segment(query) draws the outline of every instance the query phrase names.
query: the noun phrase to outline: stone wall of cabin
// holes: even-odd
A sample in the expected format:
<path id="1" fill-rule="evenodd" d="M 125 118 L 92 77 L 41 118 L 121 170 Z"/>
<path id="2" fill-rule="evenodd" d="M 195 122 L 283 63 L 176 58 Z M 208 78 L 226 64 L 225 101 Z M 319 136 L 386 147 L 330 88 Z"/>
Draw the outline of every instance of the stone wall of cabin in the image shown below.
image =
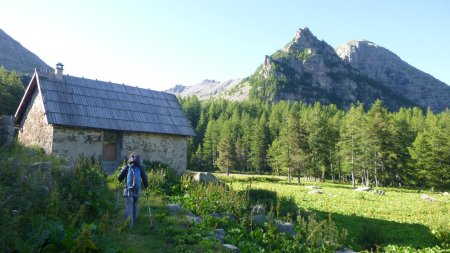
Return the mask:
<path id="1" fill-rule="evenodd" d="M 52 150 L 53 129 L 52 125 L 47 124 L 42 97 L 40 92 L 35 92 L 30 102 L 30 106 L 27 109 L 23 116 L 22 120 L 21 125 L 18 132 L 18 138 L 19 142 L 27 146 L 37 145 L 43 148 L 46 153 L 50 154 Z"/>
<path id="2" fill-rule="evenodd" d="M 12 116 L 0 115 L 0 148 L 4 146 L 11 146 L 13 142 L 14 136 L 14 117 Z"/>
<path id="3" fill-rule="evenodd" d="M 88 157 L 92 156 L 96 159 L 101 159 L 102 154 L 103 142 L 103 131 L 94 129 L 82 128 L 70 128 L 59 126 L 54 126 L 52 154 L 54 155 L 62 157 L 69 161 L 69 164 L 71 164 L 77 160 L 80 155 Z"/>
<path id="4" fill-rule="evenodd" d="M 123 133 L 123 146 L 121 156 L 124 157 L 129 155 L 130 153 L 135 152 L 139 154 L 142 160 L 157 161 L 168 165 L 175 169 L 177 174 L 180 175 L 186 171 L 187 161 L 187 141 L 186 137 L 171 135 L 166 135 L 143 133 Z"/>

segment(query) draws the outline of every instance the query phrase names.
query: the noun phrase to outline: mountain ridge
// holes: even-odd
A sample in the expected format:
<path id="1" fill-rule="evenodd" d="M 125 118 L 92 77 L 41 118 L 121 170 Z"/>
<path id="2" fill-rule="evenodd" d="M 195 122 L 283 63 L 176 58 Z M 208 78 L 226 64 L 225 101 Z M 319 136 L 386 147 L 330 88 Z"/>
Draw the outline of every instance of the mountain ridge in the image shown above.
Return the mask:
<path id="1" fill-rule="evenodd" d="M 34 71 L 35 67 L 41 70 L 54 70 L 42 60 L 35 54 L 23 46 L 17 41 L 10 36 L 4 31 L 0 27 L 0 66 L 4 66 L 9 71 L 13 70 L 22 74 L 31 75 Z"/>
<path id="2" fill-rule="evenodd" d="M 428 105 L 433 111 L 442 111 L 450 105 L 450 86 L 436 79 L 430 75 L 411 66 L 389 50 L 367 40 L 352 40 L 335 49 L 324 41 L 317 39 L 308 27 L 298 30 L 292 40 L 287 43 L 283 48 L 270 55 L 266 55 L 263 64 L 259 66 L 255 72 L 225 92 L 212 93 L 207 97 L 199 85 L 194 85 L 195 88 L 188 88 L 181 92 L 173 92 L 174 94 L 183 96 L 196 95 L 195 90 L 203 93 L 202 100 L 211 97 L 229 98 L 233 93 L 240 93 L 241 97 L 252 97 L 271 101 L 286 100 L 300 100 L 307 103 L 313 103 L 318 101 L 324 104 L 334 103 L 343 108 L 348 108 L 352 103 L 361 102 L 367 105 L 371 104 L 377 99 L 381 99 L 389 109 L 395 110 L 401 107 L 420 106 L 425 109 Z M 360 50 L 357 46 L 347 49 L 343 46 L 356 41 L 370 45 L 378 51 L 360 55 Z M 383 72 L 383 60 L 375 58 L 378 53 L 390 59 L 393 64 L 390 68 L 390 75 Z M 368 64 L 357 64 L 362 61 L 350 60 L 358 58 L 369 57 Z M 406 80 L 414 80 L 410 82 L 403 81 L 398 76 L 402 76 Z M 414 81 L 415 80 L 426 80 L 426 82 Z M 425 90 L 425 94 L 420 93 Z"/>

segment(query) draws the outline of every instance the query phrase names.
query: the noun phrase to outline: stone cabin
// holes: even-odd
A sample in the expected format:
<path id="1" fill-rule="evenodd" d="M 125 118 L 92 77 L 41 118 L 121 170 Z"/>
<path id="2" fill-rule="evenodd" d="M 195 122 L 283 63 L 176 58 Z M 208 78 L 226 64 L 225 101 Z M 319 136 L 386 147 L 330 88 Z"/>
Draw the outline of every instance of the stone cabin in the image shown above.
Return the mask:
<path id="1" fill-rule="evenodd" d="M 48 73 L 35 72 L 27 88 L 15 115 L 15 123 L 18 128 L 18 141 L 26 145 L 36 145 L 42 147 L 46 153 L 62 157 L 68 160 L 71 165 L 80 155 L 91 156 L 101 160 L 103 168 L 109 173 L 113 172 L 130 152 L 138 152 L 142 159 L 163 163 L 168 165 L 175 169 L 177 174 L 181 174 L 186 170 L 187 160 L 187 137 L 195 135 L 193 128 L 184 114 L 176 97 L 172 94 L 119 84 L 63 75 L 63 65 L 58 63 L 55 73 Z"/>

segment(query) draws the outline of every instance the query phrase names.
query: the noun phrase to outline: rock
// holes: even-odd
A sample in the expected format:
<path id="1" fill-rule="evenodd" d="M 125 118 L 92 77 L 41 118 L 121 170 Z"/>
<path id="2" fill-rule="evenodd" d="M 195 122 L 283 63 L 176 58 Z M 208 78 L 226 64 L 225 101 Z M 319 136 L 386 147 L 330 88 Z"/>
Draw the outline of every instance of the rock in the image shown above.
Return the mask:
<path id="1" fill-rule="evenodd" d="M 357 191 L 361 191 L 361 192 L 365 191 L 366 192 L 371 191 L 371 188 L 369 187 L 360 187 L 354 190 Z"/>
<path id="2" fill-rule="evenodd" d="M 347 248 L 343 248 L 343 249 L 337 251 L 334 253 L 356 253 L 356 252 L 352 250 Z"/>
<path id="3" fill-rule="evenodd" d="M 316 189 L 321 189 L 321 187 L 319 186 L 306 186 L 304 187 L 311 190 Z"/>
<path id="4" fill-rule="evenodd" d="M 287 235 L 295 236 L 297 234 L 295 230 L 295 226 L 292 224 L 288 222 L 280 221 L 276 221 L 277 229 L 280 233 L 289 234 Z"/>
<path id="5" fill-rule="evenodd" d="M 422 199 L 426 201 L 432 202 L 436 202 L 437 200 L 434 198 L 426 194 L 422 194 L 421 196 L 421 200 Z"/>
<path id="6" fill-rule="evenodd" d="M 224 229 L 215 229 L 214 233 L 214 237 L 218 240 L 223 244 L 224 242 L 225 237 L 226 233 Z"/>
<path id="7" fill-rule="evenodd" d="M 197 216 L 191 213 L 190 213 L 186 215 L 186 218 L 191 222 L 197 225 L 203 221 L 203 218 L 199 216 Z"/>
<path id="8" fill-rule="evenodd" d="M 169 214 L 170 215 L 185 215 L 183 214 L 194 215 L 189 211 L 187 210 L 182 208 L 179 204 L 168 204 L 167 207 Z"/>
<path id="9" fill-rule="evenodd" d="M 383 195 L 384 196 L 385 195 L 385 191 L 376 189 L 377 190 L 372 191 L 373 194 L 379 195 Z"/>
<path id="10" fill-rule="evenodd" d="M 269 220 L 267 216 L 265 215 L 254 215 L 250 218 L 252 218 L 252 223 L 256 225 L 262 225 Z"/>
<path id="11" fill-rule="evenodd" d="M 216 178 L 212 173 L 208 172 L 199 172 L 194 176 L 194 180 L 195 182 L 206 183 L 204 184 L 210 183 L 214 183 L 218 182 L 217 176 Z"/>
<path id="12" fill-rule="evenodd" d="M 444 192 L 443 191 L 442 195 L 446 196 L 450 194 L 448 192 Z"/>
<path id="13" fill-rule="evenodd" d="M 252 209 L 252 213 L 250 214 L 255 215 L 265 215 L 265 207 L 262 205 L 255 205 Z"/>
<path id="14" fill-rule="evenodd" d="M 236 246 L 229 244 L 223 244 L 224 249 L 227 251 L 235 253 L 239 253 L 240 251 Z"/>
<path id="15" fill-rule="evenodd" d="M 50 162 L 37 162 L 30 165 L 30 169 L 35 169 L 33 170 L 40 169 L 51 169 L 52 167 L 52 163 Z"/>
<path id="16" fill-rule="evenodd" d="M 233 214 L 225 212 L 223 213 L 217 213 L 209 214 L 209 216 L 216 218 L 221 219 L 225 217 L 229 218 L 228 219 L 233 221 L 237 219 L 236 218 Z"/>
<path id="17" fill-rule="evenodd" d="M 314 190 L 308 191 L 307 194 L 323 194 L 323 191 L 316 189 Z"/>

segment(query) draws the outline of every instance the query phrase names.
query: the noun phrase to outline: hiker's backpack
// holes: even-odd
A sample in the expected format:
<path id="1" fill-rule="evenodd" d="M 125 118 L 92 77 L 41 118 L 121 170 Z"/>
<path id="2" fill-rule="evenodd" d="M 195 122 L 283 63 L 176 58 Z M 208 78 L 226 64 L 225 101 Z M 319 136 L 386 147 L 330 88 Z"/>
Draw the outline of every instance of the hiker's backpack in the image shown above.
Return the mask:
<path id="1" fill-rule="evenodd" d="M 135 197 L 139 196 L 141 189 L 141 180 L 140 167 L 136 166 L 128 166 L 128 171 L 126 181 L 126 185 L 124 191 L 124 196 L 131 196 Z"/>

